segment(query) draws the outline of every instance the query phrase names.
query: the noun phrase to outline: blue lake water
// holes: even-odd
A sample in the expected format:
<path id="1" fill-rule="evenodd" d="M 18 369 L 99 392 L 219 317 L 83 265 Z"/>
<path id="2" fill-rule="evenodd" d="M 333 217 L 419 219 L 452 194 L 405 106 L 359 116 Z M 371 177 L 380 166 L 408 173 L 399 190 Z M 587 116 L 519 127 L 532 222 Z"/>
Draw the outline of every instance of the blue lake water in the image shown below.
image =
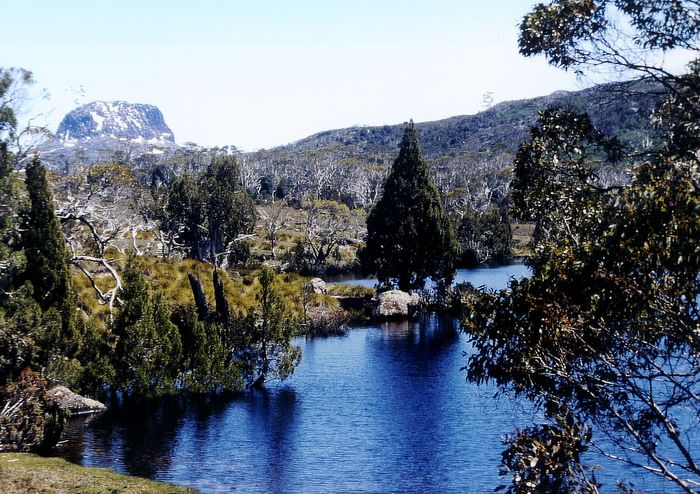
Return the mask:
<path id="1" fill-rule="evenodd" d="M 512 278 L 518 279 L 524 277 L 529 276 L 530 272 L 529 268 L 523 264 L 513 264 L 509 265 L 490 268 L 468 269 L 461 269 L 457 271 L 454 282 L 455 283 L 469 282 L 476 287 L 482 287 L 497 289 L 501 289 L 506 287 L 508 281 Z M 329 279 L 329 282 L 368 287 L 372 288 L 377 284 L 377 280 L 373 278 L 361 278 L 354 275 L 340 275 Z"/>
<path id="2" fill-rule="evenodd" d="M 283 383 L 272 385 L 264 392 L 252 392 L 233 397 L 177 398 L 117 406 L 95 419 L 73 421 L 66 434 L 61 456 L 83 465 L 109 467 L 121 472 L 196 487 L 203 492 L 300 493 L 370 492 L 471 493 L 491 492 L 500 483 L 498 476 L 502 435 L 533 422 L 526 405 L 495 397 L 495 388 L 468 384 L 461 370 L 470 347 L 456 321 L 430 316 L 419 321 L 354 327 L 344 336 L 296 341 L 303 349 L 303 360 L 293 376 Z M 528 274 L 522 265 L 460 273 L 461 278 L 476 285 L 503 287 L 509 277 Z M 612 468 L 602 473 L 612 479 L 626 472 Z M 604 492 L 614 492 L 611 479 Z M 647 492 L 665 492 L 652 486 Z"/>

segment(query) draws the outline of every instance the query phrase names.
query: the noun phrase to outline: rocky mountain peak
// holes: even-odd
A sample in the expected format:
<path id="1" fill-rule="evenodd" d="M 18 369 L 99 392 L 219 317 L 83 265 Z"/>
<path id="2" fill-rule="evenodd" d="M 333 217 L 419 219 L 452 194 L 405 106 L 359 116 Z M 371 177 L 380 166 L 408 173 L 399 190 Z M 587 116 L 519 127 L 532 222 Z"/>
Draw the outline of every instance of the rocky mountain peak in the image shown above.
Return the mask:
<path id="1" fill-rule="evenodd" d="M 86 139 L 103 138 L 152 143 L 174 143 L 174 135 L 165 122 L 161 111 L 153 105 L 128 103 L 123 101 L 97 101 L 79 107 L 68 113 L 61 122 L 56 133 L 57 139 L 64 142 L 80 141 Z"/>

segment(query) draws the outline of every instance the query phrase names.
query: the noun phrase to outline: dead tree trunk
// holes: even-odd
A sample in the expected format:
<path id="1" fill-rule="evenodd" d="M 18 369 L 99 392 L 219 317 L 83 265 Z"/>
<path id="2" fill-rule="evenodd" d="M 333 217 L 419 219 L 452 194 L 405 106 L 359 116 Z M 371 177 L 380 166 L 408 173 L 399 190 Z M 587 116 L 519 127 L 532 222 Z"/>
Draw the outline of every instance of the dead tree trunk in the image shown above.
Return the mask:
<path id="1" fill-rule="evenodd" d="M 190 273 L 189 272 L 188 277 L 193 293 L 198 312 L 199 318 L 202 321 L 208 321 L 210 316 L 210 311 L 207 302 L 206 297 L 199 278 Z"/>

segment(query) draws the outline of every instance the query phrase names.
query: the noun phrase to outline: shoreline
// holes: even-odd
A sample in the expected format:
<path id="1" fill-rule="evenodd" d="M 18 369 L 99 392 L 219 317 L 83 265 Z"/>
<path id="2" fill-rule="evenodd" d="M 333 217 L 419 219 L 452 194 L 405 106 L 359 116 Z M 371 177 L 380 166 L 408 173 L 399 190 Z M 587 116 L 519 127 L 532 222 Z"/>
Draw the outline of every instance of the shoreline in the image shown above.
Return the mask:
<path id="1" fill-rule="evenodd" d="M 0 476 L 3 480 L 3 492 L 7 494 L 17 494 L 29 492 L 78 494 L 96 494 L 108 492 L 175 494 L 196 494 L 198 490 L 190 488 L 117 473 L 112 469 L 79 466 L 59 457 L 50 456 L 44 457 L 28 453 L 0 453 Z"/>

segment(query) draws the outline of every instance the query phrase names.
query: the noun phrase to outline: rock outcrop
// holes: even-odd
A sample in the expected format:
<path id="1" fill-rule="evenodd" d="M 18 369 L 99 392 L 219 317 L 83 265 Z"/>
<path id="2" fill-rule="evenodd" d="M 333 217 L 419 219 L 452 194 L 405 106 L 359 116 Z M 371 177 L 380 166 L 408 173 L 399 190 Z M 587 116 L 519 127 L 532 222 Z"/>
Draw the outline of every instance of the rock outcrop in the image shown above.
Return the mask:
<path id="1" fill-rule="evenodd" d="M 99 138 L 156 143 L 166 142 L 174 144 L 174 136 L 171 130 L 166 124 L 160 110 L 156 106 L 145 104 L 134 104 L 121 101 L 108 102 L 98 101 L 77 108 L 67 114 L 61 122 L 56 133 L 56 139 L 65 142 L 88 139 Z"/>
<path id="2" fill-rule="evenodd" d="M 167 158 L 178 151 L 179 147 L 174 141 L 174 134 L 164 121 L 163 114 L 156 106 L 145 104 L 133 104 L 121 101 L 108 102 L 98 101 L 77 108 L 65 115 L 59 126 L 54 138 L 48 139 L 38 147 L 39 154 L 47 169 L 64 174 L 72 173 L 84 166 L 89 166 L 98 162 L 133 162 L 145 157 L 150 161 Z"/>
<path id="3" fill-rule="evenodd" d="M 317 294 L 325 294 L 327 291 L 326 282 L 320 278 L 313 278 L 305 284 L 305 289 L 309 292 Z"/>
<path id="4" fill-rule="evenodd" d="M 406 292 L 398 290 L 391 290 L 377 294 L 376 303 L 373 313 L 374 316 L 381 319 L 404 318 L 412 316 L 419 304 L 419 297 L 415 294 L 410 294 Z"/>
<path id="5" fill-rule="evenodd" d="M 56 386 L 49 390 L 48 394 L 62 410 L 67 412 L 72 415 L 77 415 L 95 413 L 104 411 L 107 407 L 99 401 L 84 397 L 75 393 L 63 386 Z"/>

